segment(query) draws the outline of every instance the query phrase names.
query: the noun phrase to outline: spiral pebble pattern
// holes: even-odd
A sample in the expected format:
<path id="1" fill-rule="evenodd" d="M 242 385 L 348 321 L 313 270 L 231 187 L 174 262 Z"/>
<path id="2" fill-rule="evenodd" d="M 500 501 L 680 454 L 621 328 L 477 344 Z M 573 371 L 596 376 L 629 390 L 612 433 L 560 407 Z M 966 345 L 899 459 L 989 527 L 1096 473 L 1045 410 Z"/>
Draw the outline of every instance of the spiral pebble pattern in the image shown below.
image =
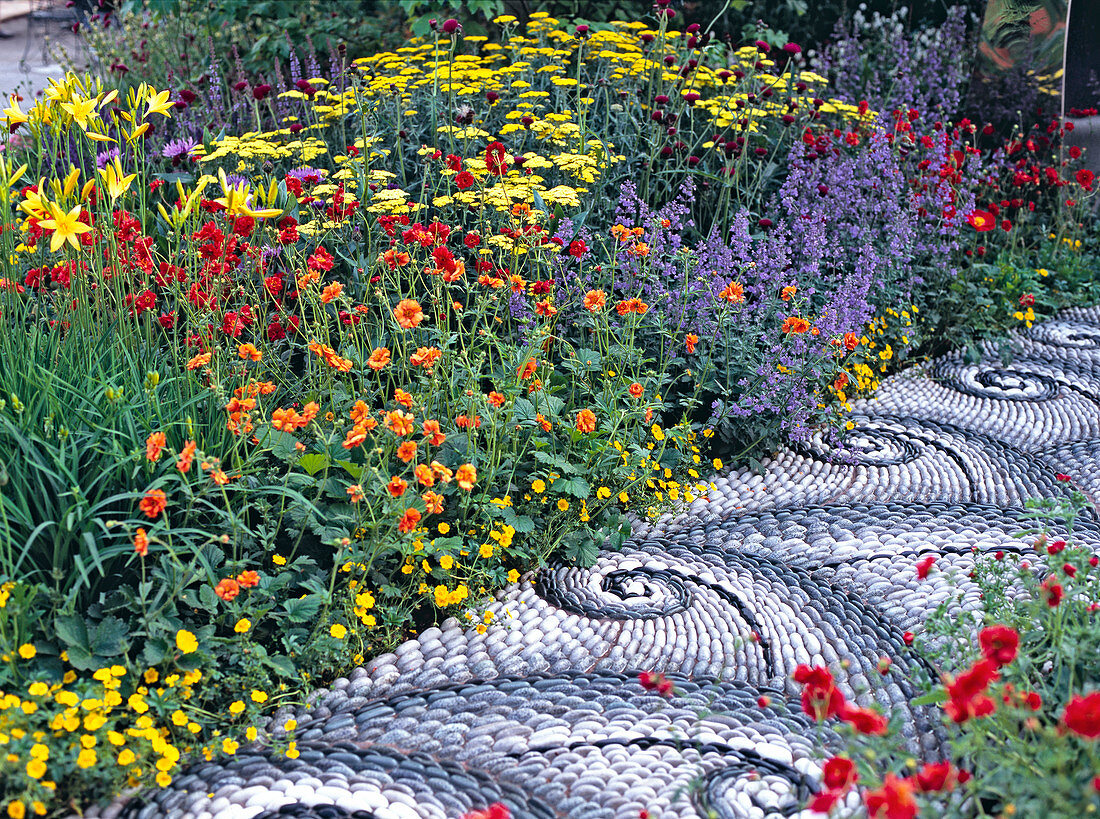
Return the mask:
<path id="1" fill-rule="evenodd" d="M 799 663 L 828 666 L 848 699 L 891 715 L 915 753 L 940 759 L 944 752 L 939 712 L 911 704 L 917 680 L 939 672 L 904 646 L 904 632 L 916 630 L 941 603 L 959 618 L 979 608 L 978 588 L 969 576 L 978 554 L 1028 559 L 1042 573 L 1044 560 L 1019 533 L 1032 526 L 1022 508 L 1028 497 L 1058 498 L 1075 488 L 1100 497 L 1100 308 L 1077 309 L 1011 337 L 1006 345 L 980 347 L 976 362 L 955 354 L 885 380 L 875 399 L 859 402 L 853 428 L 839 445 L 817 439 L 782 450 L 763 464 L 763 474 L 733 469 L 717 476 L 707 496 L 653 521 L 637 520 L 632 538 L 617 552 L 602 552 L 592 568 L 554 565 L 498 593 L 488 607 L 495 623 L 483 635 L 452 618 L 316 693 L 309 707 L 275 715 L 265 738 L 229 756 L 191 764 L 165 789 L 120 799 L 88 816 L 378 819 L 456 817 L 501 801 L 515 817 L 636 818 L 643 809 L 655 817 L 811 817 L 803 807 L 820 786 L 820 762 L 838 742 L 829 723 L 821 731 L 802 712 L 790 674 Z M 638 671 L 663 671 L 677 687 L 670 700 L 641 687 Z M 1088 515 L 1073 530 L 1077 542 L 1100 554 L 1100 525 Z M 283 722 L 294 715 L 299 758 L 282 755 Z M 852 793 L 836 815 L 860 815 L 858 795 Z M 936 570 L 919 579 L 916 563 L 930 556 Z M 879 673 L 882 657 L 891 660 L 890 673 Z"/>

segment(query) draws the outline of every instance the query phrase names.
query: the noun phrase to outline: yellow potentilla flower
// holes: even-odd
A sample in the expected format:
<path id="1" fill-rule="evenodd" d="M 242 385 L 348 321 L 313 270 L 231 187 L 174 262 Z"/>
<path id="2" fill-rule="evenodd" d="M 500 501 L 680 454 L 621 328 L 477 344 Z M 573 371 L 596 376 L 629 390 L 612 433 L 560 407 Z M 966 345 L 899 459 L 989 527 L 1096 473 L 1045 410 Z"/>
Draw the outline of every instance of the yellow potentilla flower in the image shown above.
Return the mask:
<path id="1" fill-rule="evenodd" d="M 198 648 L 198 644 L 196 636 L 191 632 L 182 628 L 176 635 L 176 643 L 177 647 L 182 653 L 187 654 L 195 652 Z"/>
<path id="2" fill-rule="evenodd" d="M 234 625 L 234 630 L 236 633 L 243 634 L 247 632 L 251 627 L 251 622 L 246 618 L 242 618 Z"/>
<path id="3" fill-rule="evenodd" d="M 298 758 L 300 754 L 297 748 L 296 742 L 292 741 L 288 745 L 286 752 L 286 757 L 290 759 L 294 759 Z"/>
<path id="4" fill-rule="evenodd" d="M 223 739 L 222 744 L 222 749 L 224 753 L 231 755 L 235 754 L 240 744 L 228 737 Z"/>
<path id="5" fill-rule="evenodd" d="M 159 771 L 155 780 L 158 786 L 162 788 L 166 788 L 171 784 L 172 780 L 171 775 L 164 771 Z"/>
<path id="6" fill-rule="evenodd" d="M 330 635 L 337 639 L 343 639 L 347 633 L 347 629 L 344 625 L 337 623 L 331 625 L 330 630 Z"/>
<path id="7" fill-rule="evenodd" d="M 256 740 L 258 735 L 258 729 L 254 726 L 249 726 L 246 730 L 246 739 L 251 742 Z"/>
<path id="8" fill-rule="evenodd" d="M 508 572 L 507 579 L 508 583 L 514 583 L 519 580 L 520 574 L 517 569 L 513 569 Z"/>
<path id="9" fill-rule="evenodd" d="M 232 703 L 229 707 L 230 714 L 235 716 L 238 715 L 244 711 L 246 707 L 244 701 L 237 700 Z"/>
<path id="10" fill-rule="evenodd" d="M 261 704 L 267 701 L 269 697 L 267 693 L 259 690 L 252 690 L 251 694 L 251 698 L 254 702 L 261 703 Z"/>
<path id="11" fill-rule="evenodd" d="M 533 481 L 531 486 L 533 491 L 537 494 L 540 494 L 544 492 L 546 488 L 546 485 L 544 481 L 540 479 L 537 479 Z"/>
<path id="12" fill-rule="evenodd" d="M 80 752 L 77 759 L 77 767 L 84 769 L 91 767 L 96 764 L 97 756 L 95 749 L 86 748 Z"/>
<path id="13" fill-rule="evenodd" d="M 557 507 L 560 511 L 564 512 L 568 510 L 570 505 L 568 500 L 564 498 L 560 498 L 557 502 Z"/>
<path id="14" fill-rule="evenodd" d="M 37 653 L 37 651 L 34 645 L 29 643 L 21 645 L 18 649 L 19 656 L 25 659 L 31 659 L 35 657 Z"/>
<path id="15" fill-rule="evenodd" d="M 124 767 L 133 764 L 136 758 L 134 753 L 129 749 L 125 749 L 121 751 L 116 759 L 117 764 Z"/>
<path id="16" fill-rule="evenodd" d="M 26 772 L 27 776 L 33 779 L 39 779 L 45 775 L 47 768 L 46 763 L 38 759 L 32 759 L 26 766 Z"/>
<path id="17" fill-rule="evenodd" d="M 11 819 L 24 819 L 26 812 L 25 804 L 20 800 L 14 800 L 8 804 L 6 809 L 8 817 Z"/>
<path id="18" fill-rule="evenodd" d="M 448 571 L 452 568 L 454 564 L 454 558 L 450 555 L 443 555 L 439 560 L 440 565 L 443 569 Z"/>
<path id="19" fill-rule="evenodd" d="M 28 693 L 33 696 L 44 696 L 48 694 L 49 690 L 47 685 L 42 682 L 33 682 L 28 688 Z"/>
<path id="20" fill-rule="evenodd" d="M 487 559 L 491 557 L 493 553 L 493 546 L 488 543 L 483 543 L 479 548 L 479 555 L 483 558 Z"/>

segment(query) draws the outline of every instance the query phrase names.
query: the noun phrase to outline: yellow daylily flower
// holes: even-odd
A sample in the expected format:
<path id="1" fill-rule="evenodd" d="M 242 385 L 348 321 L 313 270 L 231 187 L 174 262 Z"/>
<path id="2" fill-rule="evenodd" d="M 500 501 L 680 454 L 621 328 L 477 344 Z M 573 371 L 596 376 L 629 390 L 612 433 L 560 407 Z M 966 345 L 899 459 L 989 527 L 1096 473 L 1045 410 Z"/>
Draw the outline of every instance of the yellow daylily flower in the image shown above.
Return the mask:
<path id="1" fill-rule="evenodd" d="M 90 98 L 80 99 L 73 97 L 72 101 L 61 103 L 61 108 L 72 116 L 73 120 L 82 130 L 87 131 L 88 125 L 88 117 L 94 112 L 97 102 L 95 98 Z"/>
<path id="2" fill-rule="evenodd" d="M 19 209 L 26 213 L 31 217 L 40 221 L 48 216 L 50 204 L 46 198 L 36 191 L 27 191 L 23 201 L 19 204 Z M 43 189 L 45 182 L 44 177 L 38 184 L 39 191 Z"/>
<path id="3" fill-rule="evenodd" d="M 91 227 L 79 221 L 79 217 L 82 209 L 81 205 L 77 205 L 66 214 L 56 203 L 49 203 L 50 219 L 39 221 L 39 226 L 54 230 L 50 246 L 51 252 L 56 252 L 67 242 L 79 251 L 80 246 L 78 238 L 80 234 L 91 231 Z"/>
<path id="4" fill-rule="evenodd" d="M 9 100 L 10 104 L 9 108 L 3 110 L 9 129 L 14 130 L 18 125 L 29 122 L 29 116 L 20 109 L 18 99 L 16 95 L 10 95 Z"/>
<path id="5" fill-rule="evenodd" d="M 174 105 L 174 101 L 169 100 L 170 92 L 166 90 L 156 93 L 149 89 L 149 107 L 146 116 L 155 113 L 163 113 L 166 117 L 170 116 L 169 112 Z"/>
<path id="6" fill-rule="evenodd" d="M 113 163 L 108 164 L 99 172 L 106 182 L 108 195 L 114 203 L 130 186 L 136 177 L 136 173 L 125 176 L 121 164 L 120 157 L 114 157 Z"/>
<path id="7" fill-rule="evenodd" d="M 80 175 L 80 169 L 72 165 L 63 183 L 63 195 L 68 196 L 74 190 Z"/>

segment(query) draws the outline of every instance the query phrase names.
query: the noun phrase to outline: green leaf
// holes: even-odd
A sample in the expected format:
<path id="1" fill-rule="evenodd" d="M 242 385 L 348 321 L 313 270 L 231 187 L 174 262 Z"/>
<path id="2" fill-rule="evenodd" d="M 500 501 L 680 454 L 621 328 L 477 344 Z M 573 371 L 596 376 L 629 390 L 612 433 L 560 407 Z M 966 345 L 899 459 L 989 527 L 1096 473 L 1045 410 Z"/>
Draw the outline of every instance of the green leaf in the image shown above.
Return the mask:
<path id="1" fill-rule="evenodd" d="M 199 589 L 199 593 L 200 607 L 212 614 L 216 613 L 218 608 L 219 599 L 213 589 L 209 584 L 203 584 Z"/>
<path id="2" fill-rule="evenodd" d="M 263 658 L 263 664 L 267 666 L 273 670 L 283 678 L 297 678 L 297 670 L 293 662 L 287 657 L 283 655 L 272 655 Z"/>
<path id="3" fill-rule="evenodd" d="M 68 647 L 81 646 L 87 647 L 89 643 L 87 627 L 83 618 L 77 615 L 62 615 L 55 618 L 54 625 L 55 632 L 60 640 Z"/>
<path id="4" fill-rule="evenodd" d="M 596 542 L 586 532 L 576 532 L 562 544 L 561 553 L 566 560 L 584 568 L 592 567 L 597 559 L 599 550 Z"/>
<path id="5" fill-rule="evenodd" d="M 287 618 L 290 622 L 303 624 L 314 621 L 321 609 L 321 598 L 315 595 L 308 595 L 302 598 L 292 598 L 283 602 L 283 607 L 287 614 Z"/>
<path id="6" fill-rule="evenodd" d="M 501 518 L 505 524 L 512 527 L 517 533 L 526 534 L 533 532 L 535 528 L 534 522 L 532 518 L 526 515 L 517 515 L 513 509 L 509 507 L 503 507 L 501 510 Z"/>
<path id="7" fill-rule="evenodd" d="M 560 479 L 554 482 L 554 487 L 563 493 L 567 493 L 579 499 L 586 499 L 590 496 L 591 488 L 587 481 L 580 477 L 575 477 L 571 479 Z"/>
<path id="8" fill-rule="evenodd" d="M 914 699 L 911 704 L 917 706 L 940 704 L 947 701 L 948 697 L 945 690 L 937 690 L 921 697 Z"/>
<path id="9" fill-rule="evenodd" d="M 327 454 L 319 453 L 310 453 L 301 456 L 297 462 L 299 466 L 312 476 L 329 466 L 331 460 Z"/>
<path id="10" fill-rule="evenodd" d="M 101 621 L 96 628 L 92 643 L 92 648 L 98 656 L 114 656 L 124 653 L 127 647 L 127 639 L 129 632 L 127 624 L 122 620 L 116 617 L 108 616 Z"/>
<path id="11" fill-rule="evenodd" d="M 364 471 L 364 466 L 362 465 L 346 459 L 342 459 L 335 462 L 348 472 L 354 480 L 359 481 Z"/>

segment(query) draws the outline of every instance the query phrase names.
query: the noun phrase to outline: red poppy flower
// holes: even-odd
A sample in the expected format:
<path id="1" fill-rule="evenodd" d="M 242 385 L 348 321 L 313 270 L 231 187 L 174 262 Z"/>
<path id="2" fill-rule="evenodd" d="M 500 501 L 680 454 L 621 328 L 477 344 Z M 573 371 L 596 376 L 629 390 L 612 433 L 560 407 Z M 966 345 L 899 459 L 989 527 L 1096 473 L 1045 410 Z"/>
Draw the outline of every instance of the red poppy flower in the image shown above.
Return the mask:
<path id="1" fill-rule="evenodd" d="M 960 780 L 959 776 L 961 772 L 947 761 L 938 763 L 925 763 L 920 771 L 916 773 L 912 779 L 916 785 L 919 792 L 928 792 L 951 791 Z"/>
<path id="2" fill-rule="evenodd" d="M 1054 608 L 1058 606 L 1064 597 L 1064 589 L 1051 575 L 1040 585 L 1040 589 L 1048 606 Z"/>
<path id="3" fill-rule="evenodd" d="M 673 693 L 674 685 L 663 673 L 651 672 L 643 672 L 639 674 L 639 681 L 643 688 L 648 691 L 654 691 L 658 693 L 662 696 L 671 697 Z"/>
<path id="4" fill-rule="evenodd" d="M 833 757 L 825 762 L 822 772 L 822 784 L 828 789 L 843 793 L 850 789 L 858 780 L 858 774 L 852 760 L 845 757 Z"/>
<path id="5" fill-rule="evenodd" d="M 841 718 L 852 725 L 858 733 L 869 735 L 885 735 L 889 726 L 885 717 L 873 710 L 846 706 L 840 713 Z"/>

